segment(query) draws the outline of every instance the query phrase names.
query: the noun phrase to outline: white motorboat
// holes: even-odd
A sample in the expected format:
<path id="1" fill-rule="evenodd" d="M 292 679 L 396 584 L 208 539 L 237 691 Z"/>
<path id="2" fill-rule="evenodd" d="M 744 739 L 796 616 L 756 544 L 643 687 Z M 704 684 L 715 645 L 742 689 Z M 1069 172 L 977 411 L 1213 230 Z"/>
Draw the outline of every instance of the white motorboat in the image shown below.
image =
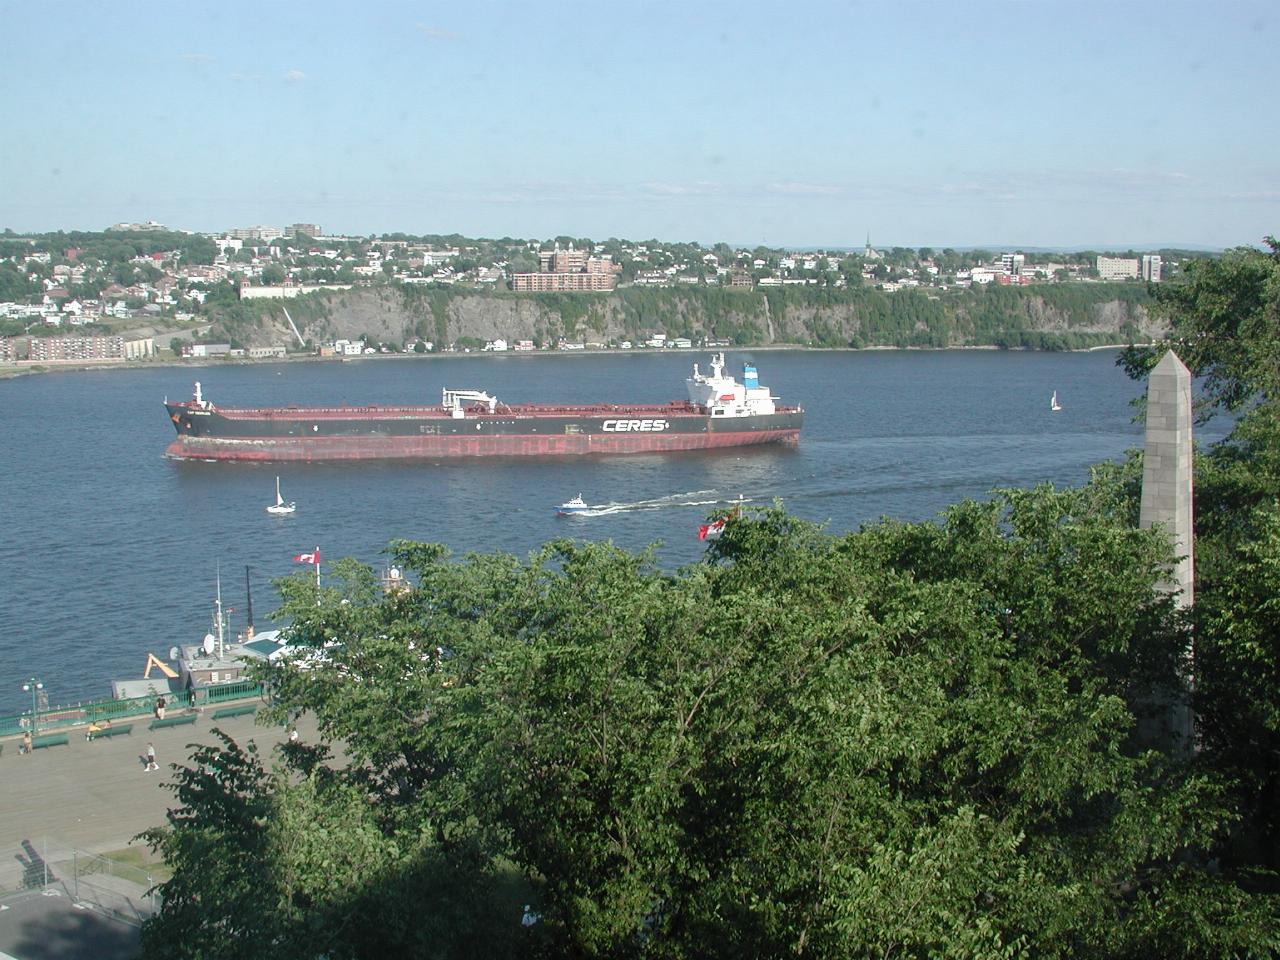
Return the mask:
<path id="1" fill-rule="evenodd" d="M 591 509 L 583 500 L 581 494 L 560 505 L 555 509 L 558 516 L 567 516 L 585 513 Z"/>
<path id="2" fill-rule="evenodd" d="M 267 507 L 266 510 L 269 514 L 281 516 L 294 514 L 297 504 L 293 501 L 285 502 L 281 496 L 279 475 L 276 478 L 276 500 L 274 504 Z"/>

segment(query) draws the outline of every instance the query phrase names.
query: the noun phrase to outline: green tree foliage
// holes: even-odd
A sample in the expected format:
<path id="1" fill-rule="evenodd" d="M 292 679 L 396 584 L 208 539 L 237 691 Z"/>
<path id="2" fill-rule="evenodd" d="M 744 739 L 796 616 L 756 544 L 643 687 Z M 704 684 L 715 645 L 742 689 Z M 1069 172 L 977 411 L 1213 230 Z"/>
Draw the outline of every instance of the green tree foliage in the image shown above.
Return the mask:
<path id="1" fill-rule="evenodd" d="M 1178 282 L 1155 286 L 1156 311 L 1173 324 L 1168 342 L 1153 348 L 1129 350 L 1122 356 L 1121 363 L 1132 375 L 1143 376 L 1170 347 L 1203 382 L 1204 391 L 1213 402 L 1233 411 L 1252 399 L 1275 398 L 1280 381 L 1280 334 L 1276 330 L 1278 296 L 1277 264 L 1280 260 L 1280 244 L 1268 237 L 1269 254 L 1252 248 L 1238 248 L 1219 258 L 1189 262 Z"/>
<path id="2" fill-rule="evenodd" d="M 1199 379 L 1203 418 L 1225 410 L 1234 411 L 1234 425 L 1228 438 L 1196 458 L 1195 563 L 1196 682 L 1195 703 L 1199 731 L 1211 762 L 1238 782 L 1247 820 L 1233 835 L 1232 855 L 1236 862 L 1280 869 L 1280 646 L 1280 621 L 1275 600 L 1280 560 L 1280 245 L 1269 237 L 1267 252 L 1243 247 L 1219 258 L 1192 261 L 1174 282 L 1156 287 L 1156 312 L 1170 324 L 1169 338 L 1155 348 L 1127 350 L 1119 362 L 1135 377 L 1143 376 L 1167 349 L 1173 349 Z"/>
<path id="3" fill-rule="evenodd" d="M 501 900 L 504 878 L 477 871 L 473 858 L 454 846 L 448 863 L 413 830 L 401 836 L 388 828 L 358 782 L 333 775 L 324 765 L 326 749 L 290 743 L 274 770 L 267 770 L 252 744 L 244 748 L 220 732 L 221 745 L 199 747 L 171 784 L 178 806 L 170 812 L 169 825 L 142 835 L 173 868 L 173 877 L 163 885 L 164 910 L 143 929 L 144 956 L 213 959 L 263 955 L 264 945 L 280 960 L 311 960 L 320 955 L 336 957 L 505 955 L 517 944 L 512 931 L 493 927 L 492 915 L 503 908 L 513 909 L 510 894 Z"/>
<path id="4" fill-rule="evenodd" d="M 1130 474 L 1108 469 L 1079 491 L 1039 488 L 956 505 L 940 523 L 883 523 L 838 538 L 773 508 L 730 517 L 704 562 L 671 574 L 614 545 L 555 541 L 526 560 L 473 554 L 455 561 L 442 546 L 395 542 L 392 555 L 417 586 L 384 594 L 370 569 L 346 560 L 321 591 L 304 575 L 281 582 L 292 638 L 312 651 L 301 666 L 270 669 L 275 695 L 265 723 L 313 713 L 324 741 L 342 749 L 288 749 L 273 773 L 230 741 L 198 754 L 193 767 L 180 769 L 170 827 L 149 835 L 177 868 L 164 893 L 165 912 L 146 929 L 147 957 L 223 956 L 251 922 L 280 957 L 417 955 L 426 948 L 415 925 L 442 916 L 456 934 L 429 947 L 431 956 L 486 955 L 518 931 L 519 910 L 501 895 L 504 868 L 514 870 L 544 919 L 527 934 L 525 953 L 585 957 L 801 956 L 1068 957 L 1261 955 L 1280 945 L 1269 898 L 1248 892 L 1233 872 L 1204 869 L 1203 856 L 1233 817 L 1222 783 L 1191 760 L 1146 749 L 1133 736 L 1144 703 L 1174 682 L 1185 626 L 1153 586 L 1171 553 L 1160 534 L 1134 529 Z"/>
<path id="5" fill-rule="evenodd" d="M 35 296 L 41 289 L 34 281 L 32 276 L 24 272 L 15 264 L 11 262 L 2 262 L 0 266 L 0 301 L 24 302 L 28 299 Z"/>

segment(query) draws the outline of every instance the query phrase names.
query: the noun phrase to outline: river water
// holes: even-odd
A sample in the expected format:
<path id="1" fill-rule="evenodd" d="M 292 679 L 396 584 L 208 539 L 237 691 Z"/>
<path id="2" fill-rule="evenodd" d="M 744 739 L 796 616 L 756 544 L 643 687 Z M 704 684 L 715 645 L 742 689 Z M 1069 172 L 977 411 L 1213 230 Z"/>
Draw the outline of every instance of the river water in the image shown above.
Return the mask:
<path id="1" fill-rule="evenodd" d="M 381 570 L 387 541 L 402 538 L 445 543 L 456 553 L 504 551 L 522 556 L 553 537 L 609 540 L 633 550 L 658 541 L 657 560 L 670 570 L 697 560 L 703 551 L 695 532 L 710 510 L 740 495 L 758 505 L 779 498 L 791 513 L 844 532 L 885 515 L 906 520 L 932 519 L 949 504 L 1003 486 L 1083 484 L 1091 464 L 1120 457 L 1143 441 L 1130 401 L 1142 391 L 1116 367 L 1114 351 L 1058 354 L 984 351 L 730 352 L 728 370 L 740 376 L 740 360 L 755 358 L 762 382 L 785 403 L 802 403 L 807 417 L 799 446 L 611 458 L 392 463 L 254 465 L 168 462 L 161 455 L 174 434 L 160 401 L 189 396 L 198 377 L 207 399 L 230 406 L 306 404 L 438 403 L 442 387 L 482 389 L 507 402 L 659 402 L 682 398 L 692 361 L 707 365 L 708 353 L 679 352 L 605 355 L 468 356 L 66 372 L 0 381 L 0 715 L 31 708 L 20 685 L 32 675 L 42 680 L 53 705 L 109 694 L 109 679 L 140 677 L 148 651 L 163 657 L 174 643 L 196 641 L 208 630 L 218 570 L 233 632 L 244 629 L 244 567 L 250 566 L 257 628 L 278 600 L 270 581 L 299 569 L 291 557 L 319 546 L 323 559 L 351 555 Z M 579 493 L 597 509 L 589 517 L 557 518 L 553 507 Z M 280 519 L 266 514 L 277 475 L 297 514 Z M 1050 412 L 1050 394 L 1056 390 L 1064 409 Z"/>

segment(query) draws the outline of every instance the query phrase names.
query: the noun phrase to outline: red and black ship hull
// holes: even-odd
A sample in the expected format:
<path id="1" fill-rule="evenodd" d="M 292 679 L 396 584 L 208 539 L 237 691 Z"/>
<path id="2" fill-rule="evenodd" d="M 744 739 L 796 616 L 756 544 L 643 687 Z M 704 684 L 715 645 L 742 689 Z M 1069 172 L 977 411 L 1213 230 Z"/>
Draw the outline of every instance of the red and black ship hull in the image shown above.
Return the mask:
<path id="1" fill-rule="evenodd" d="M 505 407 L 490 414 L 481 407 L 456 417 L 439 407 L 379 407 L 235 409 L 186 402 L 165 404 L 178 435 L 165 452 L 167 457 L 180 460 L 307 461 L 592 455 L 687 451 L 773 443 L 797 444 L 803 420 L 802 409 L 778 407 L 775 413 L 746 416 L 712 416 L 697 405 L 557 407 L 536 405 Z"/>

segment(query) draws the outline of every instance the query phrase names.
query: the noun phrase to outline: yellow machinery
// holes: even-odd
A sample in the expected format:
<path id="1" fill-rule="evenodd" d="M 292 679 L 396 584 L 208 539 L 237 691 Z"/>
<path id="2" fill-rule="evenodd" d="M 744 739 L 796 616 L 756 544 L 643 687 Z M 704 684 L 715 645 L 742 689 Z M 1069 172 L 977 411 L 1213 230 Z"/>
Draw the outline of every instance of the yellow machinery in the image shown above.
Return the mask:
<path id="1" fill-rule="evenodd" d="M 179 674 L 153 654 L 148 653 L 147 657 L 147 661 L 144 673 L 144 679 L 149 679 L 152 668 L 156 668 L 167 677 L 171 679 L 177 679 Z"/>

